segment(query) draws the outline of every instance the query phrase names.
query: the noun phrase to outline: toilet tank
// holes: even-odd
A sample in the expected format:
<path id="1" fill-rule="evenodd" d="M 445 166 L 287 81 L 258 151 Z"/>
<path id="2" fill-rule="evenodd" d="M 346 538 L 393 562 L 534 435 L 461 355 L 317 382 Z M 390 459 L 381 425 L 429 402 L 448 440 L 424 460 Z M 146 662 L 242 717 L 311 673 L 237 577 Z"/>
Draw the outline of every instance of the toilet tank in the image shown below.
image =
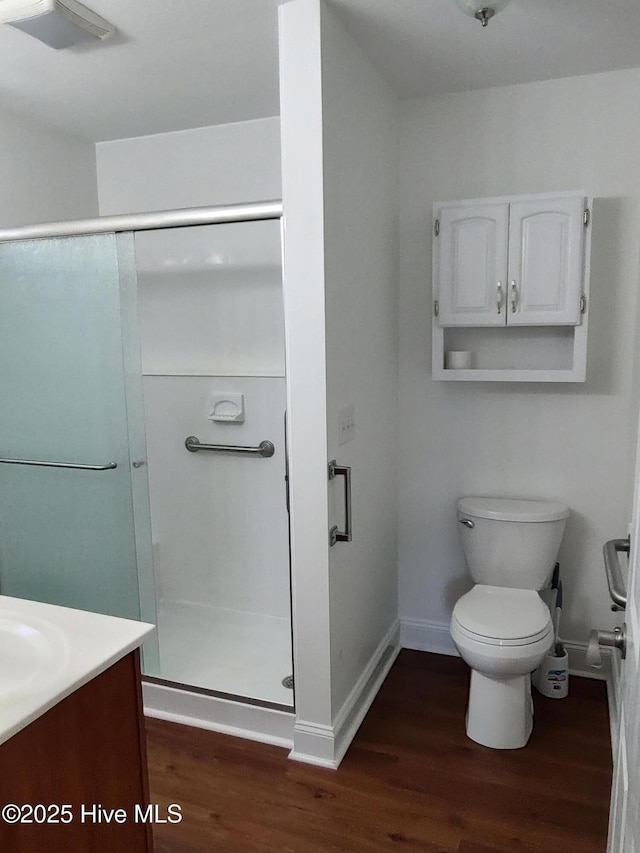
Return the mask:
<path id="1" fill-rule="evenodd" d="M 540 590 L 549 584 L 560 546 L 569 510 L 565 505 L 549 501 L 478 497 L 464 497 L 458 501 L 457 513 L 465 558 L 474 583 L 512 588 Z"/>

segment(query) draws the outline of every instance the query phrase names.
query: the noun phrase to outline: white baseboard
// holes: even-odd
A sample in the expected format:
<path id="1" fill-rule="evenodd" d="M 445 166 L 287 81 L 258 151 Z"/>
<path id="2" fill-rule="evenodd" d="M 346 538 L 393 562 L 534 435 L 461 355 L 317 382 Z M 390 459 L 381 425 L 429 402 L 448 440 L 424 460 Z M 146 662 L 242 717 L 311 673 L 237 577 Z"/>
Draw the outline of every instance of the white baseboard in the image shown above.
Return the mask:
<path id="1" fill-rule="evenodd" d="M 420 651 L 424 651 L 452 656 L 460 656 L 451 637 L 448 623 L 442 623 L 430 620 L 407 619 L 400 619 L 400 644 L 402 648 Z"/>
<path id="2" fill-rule="evenodd" d="M 337 764 L 341 762 L 394 662 L 400 651 L 399 639 L 400 627 L 399 623 L 396 619 L 383 639 L 335 718 L 333 726 L 336 744 L 335 753 Z"/>
<path id="3" fill-rule="evenodd" d="M 210 730 L 289 749 L 293 746 L 294 713 L 242 703 L 153 683 L 143 683 L 143 696 L 144 712 L 146 716 Z"/>
<path id="4" fill-rule="evenodd" d="M 400 640 L 401 647 L 409 649 L 453 656 L 460 656 L 451 637 L 448 623 L 442 623 L 431 620 L 401 619 Z M 572 675 L 600 680 L 609 680 L 611 665 L 611 657 L 605 649 L 602 654 L 603 665 L 599 671 L 588 666 L 586 662 L 587 644 L 562 641 L 569 654 L 569 668 Z"/>
<path id="5" fill-rule="evenodd" d="M 334 731 L 332 726 L 316 724 L 298 719 L 294 726 L 294 744 L 289 756 L 291 760 L 323 767 L 330 769 L 337 769 L 338 765 L 335 756 L 335 738 Z"/>
<path id="6" fill-rule="evenodd" d="M 602 664 L 601 669 L 595 669 L 589 666 L 586 662 L 587 644 L 568 642 L 564 641 L 564 645 L 569 654 L 570 675 L 605 681 L 606 685 L 610 731 L 612 752 L 614 765 L 617 757 L 618 731 L 619 720 L 618 713 L 618 701 L 621 670 L 621 660 L 619 654 L 613 654 L 613 650 L 608 648 L 600 648 Z"/>
<path id="7" fill-rule="evenodd" d="M 448 624 L 427 620 L 404 619 L 394 623 L 377 648 L 330 726 L 325 726 L 296 719 L 295 713 L 251 705 L 153 683 L 143 683 L 144 712 L 147 716 L 278 746 L 291 750 L 288 756 L 293 760 L 333 769 L 338 767 L 396 658 L 401 648 L 454 656 L 459 656 L 451 638 Z M 563 642 L 569 654 L 570 673 L 575 676 L 606 680 L 613 754 L 617 752 L 617 711 L 620 675 L 619 659 L 607 650 L 602 651 L 603 667 L 595 671 L 586 665 L 586 644 Z"/>
<path id="8" fill-rule="evenodd" d="M 296 721 L 294 728 L 294 747 L 289 756 L 293 760 L 333 769 L 337 769 L 398 654 L 400 650 L 399 637 L 399 624 L 396 620 L 378 646 L 358 680 L 335 717 L 331 726 L 320 725 L 300 720 Z"/>
<path id="9" fill-rule="evenodd" d="M 587 648 L 587 644 L 568 641 L 563 640 L 562 642 L 568 653 L 569 659 L 569 671 L 571 675 L 597 680 L 608 681 L 610 677 L 611 663 L 611 656 L 608 649 L 601 650 L 602 666 L 599 670 L 589 666 L 586 661 Z"/>

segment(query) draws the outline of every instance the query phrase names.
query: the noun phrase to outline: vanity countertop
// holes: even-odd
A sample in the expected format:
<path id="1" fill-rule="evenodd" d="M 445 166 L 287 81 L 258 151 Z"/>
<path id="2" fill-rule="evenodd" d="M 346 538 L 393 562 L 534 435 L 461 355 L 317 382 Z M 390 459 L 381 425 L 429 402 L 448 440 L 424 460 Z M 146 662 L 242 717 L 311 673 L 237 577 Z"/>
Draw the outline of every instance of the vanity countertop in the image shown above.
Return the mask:
<path id="1" fill-rule="evenodd" d="M 155 628 L 151 624 L 0 595 L 0 744 L 6 741 L 72 693 L 139 646 Z"/>

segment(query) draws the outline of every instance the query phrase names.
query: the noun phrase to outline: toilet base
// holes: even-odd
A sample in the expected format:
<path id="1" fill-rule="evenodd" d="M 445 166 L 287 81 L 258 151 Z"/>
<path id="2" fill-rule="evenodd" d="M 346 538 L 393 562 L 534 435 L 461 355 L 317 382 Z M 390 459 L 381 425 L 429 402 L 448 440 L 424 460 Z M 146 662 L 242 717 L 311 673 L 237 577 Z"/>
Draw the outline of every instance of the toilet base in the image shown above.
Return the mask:
<path id="1" fill-rule="evenodd" d="M 469 738 L 485 746 L 496 749 L 516 749 L 524 747 L 528 742 L 533 726 L 533 708 L 531 694 L 531 674 L 504 679 L 490 678 L 477 671 L 472 669 L 466 725 L 466 731 Z"/>

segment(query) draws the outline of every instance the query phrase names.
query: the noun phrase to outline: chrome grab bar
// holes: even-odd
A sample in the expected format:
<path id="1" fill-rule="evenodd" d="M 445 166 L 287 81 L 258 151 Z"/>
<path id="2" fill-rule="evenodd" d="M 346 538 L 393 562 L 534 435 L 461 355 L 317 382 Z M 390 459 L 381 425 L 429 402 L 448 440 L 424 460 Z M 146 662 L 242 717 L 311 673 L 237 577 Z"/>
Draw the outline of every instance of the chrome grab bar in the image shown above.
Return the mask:
<path id="1" fill-rule="evenodd" d="M 25 460 L 19 459 L 1 458 L 0 463 L 5 464 L 21 465 L 41 467 L 62 468 L 67 469 L 100 471 L 116 469 L 118 467 L 116 462 L 111 462 L 105 465 L 90 465 L 71 463 L 64 463 L 45 461 Z"/>
<path id="2" fill-rule="evenodd" d="M 605 568 L 607 580 L 610 596 L 615 605 L 623 609 L 626 609 L 627 598 L 621 566 L 617 555 L 621 552 L 629 553 L 630 549 L 630 544 L 629 539 L 616 539 L 606 542 L 603 548 Z"/>
<path id="3" fill-rule="evenodd" d="M 339 541 L 352 542 L 352 512 L 351 489 L 351 467 L 337 465 L 336 460 L 332 460 L 329 464 L 328 475 L 329 480 L 333 479 L 337 476 L 343 476 L 345 487 L 345 527 L 344 531 L 340 531 L 336 525 L 332 526 L 329 532 L 330 547 Z"/>
<path id="4" fill-rule="evenodd" d="M 201 443 L 197 437 L 193 436 L 189 436 L 185 441 L 185 446 L 188 451 L 193 453 L 204 450 L 209 451 L 227 453 L 233 453 L 249 455 L 255 455 L 264 458 L 268 458 L 273 456 L 275 452 L 275 448 L 272 442 L 267 440 L 262 441 L 257 447 L 245 446 L 222 445 Z"/>

